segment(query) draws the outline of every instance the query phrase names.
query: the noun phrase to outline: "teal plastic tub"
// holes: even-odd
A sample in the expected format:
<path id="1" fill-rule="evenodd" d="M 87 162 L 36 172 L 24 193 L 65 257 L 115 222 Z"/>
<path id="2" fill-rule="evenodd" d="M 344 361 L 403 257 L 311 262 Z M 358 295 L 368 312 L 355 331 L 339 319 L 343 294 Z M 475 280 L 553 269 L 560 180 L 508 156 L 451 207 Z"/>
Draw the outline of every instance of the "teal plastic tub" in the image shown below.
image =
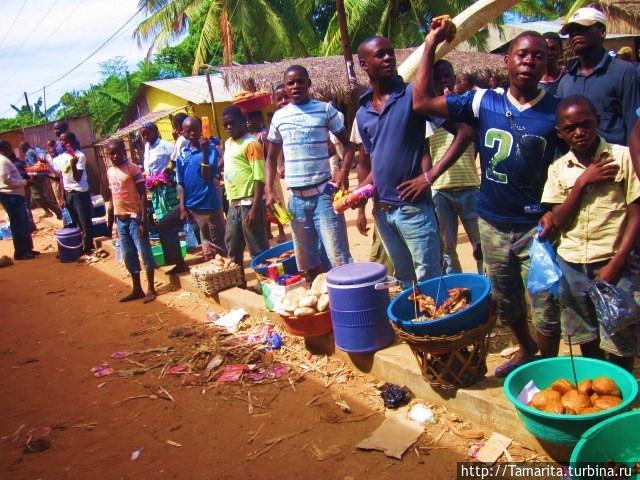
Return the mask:
<path id="1" fill-rule="evenodd" d="M 572 480 L 602 480 L 602 475 L 589 476 L 586 467 L 602 468 L 606 462 L 612 461 L 618 464 L 626 464 L 631 470 L 640 459 L 640 409 L 618 415 L 603 421 L 594 426 L 585 432 L 571 454 L 570 464 L 576 473 L 571 475 Z M 640 480 L 640 473 L 630 475 L 630 480 Z"/>
<path id="2" fill-rule="evenodd" d="M 621 404 L 608 410 L 592 414 L 576 415 L 553 414 L 534 409 L 516 399 L 528 381 L 533 380 L 538 388 L 544 389 L 560 378 L 565 378 L 573 382 L 573 376 L 570 356 L 537 360 L 523 365 L 512 372 L 505 381 L 504 386 L 505 395 L 515 406 L 518 416 L 528 431 L 537 438 L 548 442 L 572 446 L 578 443 L 587 430 L 600 422 L 623 412 L 634 402 L 638 394 L 638 382 L 629 372 L 608 362 L 582 357 L 574 357 L 576 373 L 578 382 L 587 379 L 593 379 L 600 376 L 608 376 L 617 384 L 622 396 Z"/>

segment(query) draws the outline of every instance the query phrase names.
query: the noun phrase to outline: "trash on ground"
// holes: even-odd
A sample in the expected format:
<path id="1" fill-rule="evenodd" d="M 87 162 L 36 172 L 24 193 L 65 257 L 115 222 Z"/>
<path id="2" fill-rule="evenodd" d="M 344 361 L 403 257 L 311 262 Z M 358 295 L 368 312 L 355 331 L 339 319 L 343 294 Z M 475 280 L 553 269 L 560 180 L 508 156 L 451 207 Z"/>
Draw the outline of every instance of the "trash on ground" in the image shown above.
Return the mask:
<path id="1" fill-rule="evenodd" d="M 137 461 L 144 449 L 144 447 L 140 447 L 139 449 L 133 451 L 130 458 L 132 462 L 133 461 Z"/>
<path id="2" fill-rule="evenodd" d="M 422 403 L 416 403 L 411 406 L 408 414 L 408 418 L 413 421 L 422 425 L 429 423 L 434 424 L 436 420 L 433 410 L 426 405 Z"/>
<path id="3" fill-rule="evenodd" d="M 41 437 L 36 438 L 32 438 L 27 441 L 23 450 L 23 453 L 27 454 L 38 453 L 45 451 L 49 449 L 51 445 L 51 441 L 49 439 Z"/>
<path id="4" fill-rule="evenodd" d="M 224 327 L 231 331 L 235 331 L 235 330 L 242 319 L 249 315 L 247 311 L 243 309 L 233 309 L 213 322 L 216 326 Z"/>
<path id="5" fill-rule="evenodd" d="M 91 373 L 96 377 L 102 377 L 111 375 L 116 372 L 111 368 L 111 367 L 109 363 L 104 362 L 90 369 Z"/>
<path id="6" fill-rule="evenodd" d="M 231 364 L 229 365 L 225 365 L 220 375 L 216 378 L 216 382 L 221 383 L 226 383 L 239 381 L 245 371 L 249 369 L 249 366 L 245 364 Z"/>
<path id="7" fill-rule="evenodd" d="M 384 383 L 379 389 L 386 408 L 395 409 L 408 403 L 411 398 L 411 392 L 407 387 L 389 383 Z"/>
<path id="8" fill-rule="evenodd" d="M 483 447 L 478 450 L 476 456 L 477 460 L 484 463 L 494 464 L 502 455 L 504 453 L 508 454 L 507 448 L 511 445 L 512 441 L 510 438 L 494 432 L 485 443 Z"/>
<path id="9" fill-rule="evenodd" d="M 404 407 L 392 412 L 388 410 L 385 414 L 387 418 L 383 422 L 370 436 L 355 446 L 359 449 L 368 450 L 379 450 L 384 452 L 386 456 L 393 458 L 400 459 L 409 447 L 415 443 L 424 431 L 424 427 L 413 422 L 407 419 L 408 408 Z"/>

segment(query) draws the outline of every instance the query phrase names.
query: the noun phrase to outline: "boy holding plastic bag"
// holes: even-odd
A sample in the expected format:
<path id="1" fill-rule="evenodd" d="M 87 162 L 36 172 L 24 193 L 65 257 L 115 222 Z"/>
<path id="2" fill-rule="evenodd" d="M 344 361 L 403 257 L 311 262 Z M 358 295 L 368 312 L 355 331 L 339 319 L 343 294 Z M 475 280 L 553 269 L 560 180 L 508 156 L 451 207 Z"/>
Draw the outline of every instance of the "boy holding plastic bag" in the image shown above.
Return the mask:
<path id="1" fill-rule="evenodd" d="M 565 98 L 559 105 L 557 111 L 557 134 L 570 148 L 570 152 L 556 160 L 550 167 L 542 198 L 543 202 L 552 205 L 553 223 L 560 233 L 557 261 L 564 275 L 560 285 L 560 300 L 562 307 L 562 327 L 565 335 L 570 335 L 572 342 L 580 345 L 583 357 L 604 358 L 628 370 L 632 369 L 637 347 L 637 324 L 640 307 L 633 298 L 640 293 L 639 259 L 633 249 L 640 234 L 640 182 L 634 173 L 628 147 L 609 144 L 597 134 L 599 118 L 594 106 L 586 97 L 577 95 Z M 614 318 L 607 317 L 599 307 L 597 315 L 590 295 L 604 293 L 594 287 L 607 284 L 605 295 L 615 294 L 612 300 L 621 300 L 621 314 Z"/>

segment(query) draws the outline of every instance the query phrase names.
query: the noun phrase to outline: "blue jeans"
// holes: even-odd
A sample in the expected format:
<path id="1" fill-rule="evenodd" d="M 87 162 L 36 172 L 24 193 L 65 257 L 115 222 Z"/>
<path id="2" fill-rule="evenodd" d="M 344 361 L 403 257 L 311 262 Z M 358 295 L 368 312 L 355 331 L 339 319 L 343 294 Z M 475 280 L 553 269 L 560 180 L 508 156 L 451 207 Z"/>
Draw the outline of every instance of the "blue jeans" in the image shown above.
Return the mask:
<path id="1" fill-rule="evenodd" d="M 297 266 L 300 271 L 306 271 L 318 268 L 322 266 L 321 246 L 323 246 L 330 263 L 334 267 L 353 262 L 349 250 L 346 223 L 343 215 L 334 213 L 332 205 L 332 197 L 325 193 L 307 197 L 291 195 L 288 206 L 293 218 L 291 225 Z"/>
<path id="2" fill-rule="evenodd" d="M 438 220 L 443 252 L 443 258 L 447 265 L 446 270 L 447 274 L 463 272 L 456 250 L 457 246 L 458 218 L 462 223 L 473 249 L 473 254 L 477 264 L 478 273 L 482 273 L 482 257 L 480 245 L 480 236 L 478 224 L 477 202 L 478 188 L 470 188 L 461 189 L 447 189 L 433 190 L 432 195 Z"/>
<path id="3" fill-rule="evenodd" d="M 385 248 L 394 265 L 395 276 L 402 284 L 403 288 L 411 287 L 413 281 L 421 281 L 441 275 L 440 262 L 440 241 L 438 231 L 438 225 L 431 200 L 413 204 L 400 206 L 387 210 L 382 208 L 378 205 L 374 206 L 373 213 L 377 230 Z"/>
<path id="4" fill-rule="evenodd" d="M 0 203 L 6 211 L 9 218 L 10 226 L 14 248 L 14 258 L 20 258 L 28 254 L 33 250 L 33 244 L 30 231 L 29 219 L 25 197 L 26 196 L 0 193 Z"/>
<path id="5" fill-rule="evenodd" d="M 145 270 L 151 270 L 156 268 L 156 266 L 148 236 L 143 238 L 140 235 L 139 229 L 140 225 L 140 220 L 132 218 L 116 218 L 116 222 L 118 234 L 121 244 L 125 265 L 128 271 L 132 274 L 140 273 L 141 269 L 139 258 L 139 253 L 142 258 Z"/>

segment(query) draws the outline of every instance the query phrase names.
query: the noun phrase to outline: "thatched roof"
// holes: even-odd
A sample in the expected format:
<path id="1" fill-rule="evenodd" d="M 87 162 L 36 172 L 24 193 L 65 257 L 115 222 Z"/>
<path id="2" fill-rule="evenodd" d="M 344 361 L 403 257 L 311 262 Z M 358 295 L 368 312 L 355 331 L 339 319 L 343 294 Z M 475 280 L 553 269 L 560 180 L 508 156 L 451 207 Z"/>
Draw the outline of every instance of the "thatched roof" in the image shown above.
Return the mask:
<path id="1" fill-rule="evenodd" d="M 349 92 L 343 56 L 329 56 L 327 57 L 313 57 L 290 59 L 272 63 L 243 65 L 224 67 L 219 67 L 228 90 L 247 90 L 251 91 L 262 90 L 271 91 L 274 86 L 282 82 L 284 70 L 290 65 L 299 64 L 304 66 L 309 72 L 312 82 L 312 88 L 311 95 L 316 98 L 327 100 L 333 99 L 341 103 L 349 103 Z M 457 73 L 473 73 L 482 78 L 486 77 L 489 72 L 504 76 L 504 65 L 503 56 L 485 53 L 452 51 L 445 58 L 452 63 Z M 414 49 L 396 49 L 397 63 L 402 63 Z M 356 66 L 357 79 L 360 85 L 364 88 L 368 83 L 366 75 L 359 66 Z"/>
<path id="2" fill-rule="evenodd" d="M 599 5 L 607 17 L 608 22 L 607 29 L 608 32 L 631 34 L 638 34 L 640 31 L 640 0 L 620 0 L 616 1 L 604 0 L 597 0 L 593 2 Z"/>

